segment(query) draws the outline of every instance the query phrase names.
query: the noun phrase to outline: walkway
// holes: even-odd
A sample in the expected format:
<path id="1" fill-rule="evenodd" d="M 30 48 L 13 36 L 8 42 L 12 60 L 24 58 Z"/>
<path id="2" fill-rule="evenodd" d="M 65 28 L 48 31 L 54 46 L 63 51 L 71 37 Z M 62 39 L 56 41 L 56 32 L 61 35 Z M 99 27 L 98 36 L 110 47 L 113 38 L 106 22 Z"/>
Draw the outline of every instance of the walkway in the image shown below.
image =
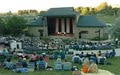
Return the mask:
<path id="1" fill-rule="evenodd" d="M 88 53 L 86 52 L 91 53 L 92 52 L 97 53 L 99 51 L 97 50 L 81 50 L 85 53 Z M 120 56 L 120 48 L 116 48 L 118 49 L 115 49 L 116 53 L 116 56 Z M 76 51 L 72 49 L 69 49 L 69 51 L 73 51 L 75 53 L 73 54 L 80 53 L 82 52 L 80 51 Z M 108 51 L 109 52 L 113 50 L 101 50 L 101 52 L 105 52 Z M 3 45 L 0 45 L 0 50 L 4 49 L 3 48 Z"/>
<path id="2" fill-rule="evenodd" d="M 99 51 L 97 50 L 82 50 L 86 55 L 87 51 L 89 53 L 93 52 L 96 53 Z M 120 56 L 120 48 L 116 49 L 115 48 L 116 54 L 116 56 Z M 80 53 L 82 52 L 80 51 L 76 51 L 72 49 L 69 49 L 69 51 L 73 51 L 75 53 L 73 54 Z M 109 52 L 113 50 L 101 50 L 102 53 L 108 51 Z"/>

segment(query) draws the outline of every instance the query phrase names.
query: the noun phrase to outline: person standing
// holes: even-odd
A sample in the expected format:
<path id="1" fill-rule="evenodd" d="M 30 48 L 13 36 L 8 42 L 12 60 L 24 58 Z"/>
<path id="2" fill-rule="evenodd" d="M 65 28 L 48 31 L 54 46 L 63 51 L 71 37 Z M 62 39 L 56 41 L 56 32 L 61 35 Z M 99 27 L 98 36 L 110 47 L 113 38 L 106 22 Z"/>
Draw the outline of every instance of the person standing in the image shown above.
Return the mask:
<path id="1" fill-rule="evenodd" d="M 37 63 L 36 63 L 38 59 L 38 56 L 36 52 L 35 51 L 31 58 L 30 62 L 34 62 L 35 64 L 35 70 L 37 70 Z"/>

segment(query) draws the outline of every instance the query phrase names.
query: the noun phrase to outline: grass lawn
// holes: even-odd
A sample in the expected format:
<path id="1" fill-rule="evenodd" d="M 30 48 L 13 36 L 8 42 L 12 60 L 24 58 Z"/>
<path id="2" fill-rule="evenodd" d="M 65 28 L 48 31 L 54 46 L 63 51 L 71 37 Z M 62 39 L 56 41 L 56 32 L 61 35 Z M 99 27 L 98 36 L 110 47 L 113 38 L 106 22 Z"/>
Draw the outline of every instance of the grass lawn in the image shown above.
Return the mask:
<path id="1" fill-rule="evenodd" d="M 116 18 L 118 17 L 114 16 L 107 16 L 103 15 L 99 15 L 96 17 L 100 20 L 106 22 L 104 23 L 108 23 L 113 24 L 114 23 Z"/>
<path id="2" fill-rule="evenodd" d="M 27 73 L 15 73 L 9 70 L 6 70 L 2 68 L 0 68 L 0 75 L 72 75 L 72 71 L 48 71 L 46 70 L 40 71 L 31 72 Z M 117 57 L 113 58 L 109 58 L 107 61 L 112 63 L 112 65 L 99 65 L 97 66 L 101 69 L 108 70 L 116 75 L 120 75 L 120 57 Z M 80 70 L 82 66 L 79 64 L 72 63 L 73 65 L 78 67 Z M 55 60 L 51 60 L 50 59 L 49 64 L 53 65 L 54 61 Z M 71 61 L 70 59 L 69 61 Z"/>

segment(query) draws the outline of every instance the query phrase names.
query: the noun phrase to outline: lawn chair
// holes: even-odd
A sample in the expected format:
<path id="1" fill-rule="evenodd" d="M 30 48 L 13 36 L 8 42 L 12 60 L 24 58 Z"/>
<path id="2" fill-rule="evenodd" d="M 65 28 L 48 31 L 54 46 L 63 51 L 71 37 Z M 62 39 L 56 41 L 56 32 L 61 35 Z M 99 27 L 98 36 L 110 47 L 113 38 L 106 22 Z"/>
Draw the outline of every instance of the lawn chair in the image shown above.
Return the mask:
<path id="1" fill-rule="evenodd" d="M 35 63 L 33 62 L 28 62 L 28 71 L 34 71 L 35 67 Z"/>
<path id="2" fill-rule="evenodd" d="M 76 57 L 75 57 L 73 62 L 76 63 L 81 63 L 80 58 Z"/>
<path id="3" fill-rule="evenodd" d="M 54 69 L 56 70 L 60 70 L 61 72 L 62 68 L 62 63 L 60 62 L 56 62 L 58 63 L 55 63 Z"/>
<path id="4" fill-rule="evenodd" d="M 100 58 L 98 63 L 102 65 L 104 65 L 106 61 L 105 62 L 105 58 Z"/>
<path id="5" fill-rule="evenodd" d="M 38 67 L 39 70 L 45 70 L 45 64 L 39 64 Z"/>
<path id="6" fill-rule="evenodd" d="M 22 62 L 17 62 L 16 65 L 16 67 L 13 71 L 17 73 L 27 73 L 28 72 L 28 68 L 23 68 Z"/>
<path id="7" fill-rule="evenodd" d="M 98 64 L 97 58 L 95 57 L 90 57 L 89 61 L 90 60 L 93 60 L 94 62 L 94 63 Z"/>
<path id="8" fill-rule="evenodd" d="M 4 55 L 0 55 L 0 67 L 3 67 L 4 66 L 5 56 Z"/>
<path id="9" fill-rule="evenodd" d="M 16 64 L 16 68 L 22 68 L 23 67 L 22 62 L 17 62 Z"/>
<path id="10" fill-rule="evenodd" d="M 63 63 L 63 70 L 68 71 L 70 71 L 72 67 L 72 64 L 70 62 L 67 62 Z"/>

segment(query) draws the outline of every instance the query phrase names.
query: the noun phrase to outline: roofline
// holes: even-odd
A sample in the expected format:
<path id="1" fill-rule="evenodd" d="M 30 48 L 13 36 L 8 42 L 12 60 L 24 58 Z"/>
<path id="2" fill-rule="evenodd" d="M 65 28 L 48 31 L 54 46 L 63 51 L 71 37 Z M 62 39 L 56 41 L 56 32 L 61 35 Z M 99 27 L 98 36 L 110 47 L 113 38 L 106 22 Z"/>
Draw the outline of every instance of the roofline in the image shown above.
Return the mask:
<path id="1" fill-rule="evenodd" d="M 107 27 L 105 26 L 76 26 L 79 27 L 85 28 L 88 27 L 95 27 L 93 28 L 100 27 L 98 28 Z"/>
<path id="2" fill-rule="evenodd" d="M 44 15 L 44 17 L 76 17 L 76 15 Z"/>
<path id="3" fill-rule="evenodd" d="M 42 25 L 26 25 L 29 27 L 45 27 Z"/>
<path id="4" fill-rule="evenodd" d="M 64 15 L 49 15 L 43 14 L 45 15 L 41 15 L 44 17 L 49 16 L 76 16 L 76 14 L 72 14 Z"/>

